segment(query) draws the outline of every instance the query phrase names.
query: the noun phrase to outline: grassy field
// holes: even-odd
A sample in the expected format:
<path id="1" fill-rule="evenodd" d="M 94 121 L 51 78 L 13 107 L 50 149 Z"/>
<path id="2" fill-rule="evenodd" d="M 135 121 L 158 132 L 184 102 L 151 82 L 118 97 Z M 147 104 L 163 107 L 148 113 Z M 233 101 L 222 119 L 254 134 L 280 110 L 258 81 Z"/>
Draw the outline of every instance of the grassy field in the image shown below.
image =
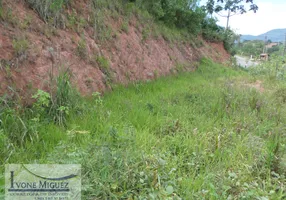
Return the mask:
<path id="1" fill-rule="evenodd" d="M 39 100 L 33 108 L 28 108 L 22 113 L 7 106 L 2 109 L 0 130 L 1 150 L 1 163 L 78 163 L 82 165 L 82 199 L 230 199 L 286 199 L 286 156 L 285 151 L 286 133 L 286 84 L 282 81 L 268 79 L 258 75 L 251 75 L 239 69 L 224 67 L 203 59 L 200 66 L 195 73 L 187 73 L 161 78 L 155 81 L 133 84 L 126 88 L 120 85 L 103 97 L 95 93 L 90 99 L 75 98 L 74 102 L 55 110 L 54 119 L 48 115 L 44 108 L 50 105 L 44 93 L 34 97 Z M 4 170 L 1 165 L 0 178 L 4 185 L 3 174 Z M 256 84 L 259 78 L 261 85 Z M 56 122 L 51 124 L 51 118 Z"/>

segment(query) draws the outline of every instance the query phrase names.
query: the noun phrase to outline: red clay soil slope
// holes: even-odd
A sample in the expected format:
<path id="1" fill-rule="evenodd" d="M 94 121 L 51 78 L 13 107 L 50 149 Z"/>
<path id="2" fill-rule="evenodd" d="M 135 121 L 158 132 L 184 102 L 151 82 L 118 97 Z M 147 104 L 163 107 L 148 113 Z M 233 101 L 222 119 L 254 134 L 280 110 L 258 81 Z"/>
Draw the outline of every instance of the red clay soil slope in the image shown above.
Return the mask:
<path id="1" fill-rule="evenodd" d="M 56 29 L 41 20 L 36 12 L 28 7 L 25 1 L 7 0 L 3 2 L 4 9 L 9 9 L 9 15 L 7 15 L 5 20 L 0 19 L 0 96 L 6 93 L 15 94 L 21 94 L 23 99 L 28 98 L 38 89 L 48 90 L 51 78 L 57 75 L 61 69 L 68 69 L 72 76 L 72 82 L 82 94 L 87 95 L 97 91 L 103 91 L 110 87 L 111 83 L 119 83 L 126 84 L 132 81 L 153 79 L 159 76 L 163 76 L 177 71 L 179 66 L 185 70 L 194 70 L 196 66 L 196 62 L 202 57 L 208 57 L 218 62 L 224 62 L 229 59 L 229 55 L 224 49 L 222 43 L 208 43 L 198 38 L 201 42 L 200 47 L 183 43 L 171 43 L 165 40 L 160 36 L 156 38 L 150 37 L 143 41 L 142 30 L 136 24 L 137 19 L 135 17 L 129 21 L 128 27 L 128 31 L 121 31 L 119 27 L 120 19 L 110 23 L 113 30 L 117 30 L 115 34 L 106 42 L 100 42 L 94 39 L 94 32 L 92 27 L 87 26 L 79 31 L 68 28 Z M 76 6 L 81 6 L 85 1 L 77 1 Z M 100 66 L 99 62 L 103 62 L 107 66 Z M 88 21 L 88 16 L 84 16 Z"/>

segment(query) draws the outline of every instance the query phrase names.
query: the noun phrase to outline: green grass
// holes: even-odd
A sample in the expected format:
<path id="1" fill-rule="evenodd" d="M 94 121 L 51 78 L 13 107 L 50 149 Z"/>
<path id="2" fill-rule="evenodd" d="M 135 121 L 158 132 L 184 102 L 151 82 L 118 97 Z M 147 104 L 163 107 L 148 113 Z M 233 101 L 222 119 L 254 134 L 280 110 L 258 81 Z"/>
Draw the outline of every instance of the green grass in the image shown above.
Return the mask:
<path id="1" fill-rule="evenodd" d="M 13 49 L 14 49 L 17 56 L 19 56 L 25 54 L 29 47 L 29 41 L 27 39 L 23 38 L 15 38 L 12 42 Z"/>
<path id="2" fill-rule="evenodd" d="M 144 83 L 140 82 L 132 84 L 128 87 L 118 86 L 111 92 L 106 93 L 103 97 L 96 93 L 91 98 L 82 99 L 78 102 L 83 109 L 70 109 L 66 118 L 65 127 L 52 124 L 41 120 L 36 128 L 38 136 L 17 145 L 1 123 L 0 131 L 1 144 L 6 144 L 1 148 L 4 163 L 78 163 L 82 165 L 82 191 L 83 199 L 220 199 L 285 199 L 285 173 L 286 169 L 285 138 L 285 112 L 286 106 L 284 102 L 275 96 L 285 84 L 281 82 L 264 81 L 265 92 L 261 93 L 250 87 L 260 77 L 250 76 L 247 72 L 218 65 L 204 59 L 196 72 L 160 78 L 155 81 Z M 5 114 L 0 116 L 1 121 L 9 116 Z M 23 122 L 30 121 L 29 117 L 25 115 Z M 2 167 L 0 175 L 4 172 Z"/>

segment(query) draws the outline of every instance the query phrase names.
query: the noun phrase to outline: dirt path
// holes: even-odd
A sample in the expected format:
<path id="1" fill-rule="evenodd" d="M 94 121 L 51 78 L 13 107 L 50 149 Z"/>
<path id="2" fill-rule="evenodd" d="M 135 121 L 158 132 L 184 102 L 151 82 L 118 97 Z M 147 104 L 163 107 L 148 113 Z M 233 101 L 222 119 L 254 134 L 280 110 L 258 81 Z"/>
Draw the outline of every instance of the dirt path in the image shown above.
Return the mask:
<path id="1" fill-rule="evenodd" d="M 249 67 L 258 65 L 259 63 L 255 61 L 252 61 L 249 59 L 248 58 L 237 55 L 235 55 L 236 61 L 237 59 L 237 64 L 241 66 L 242 67 L 248 68 Z"/>

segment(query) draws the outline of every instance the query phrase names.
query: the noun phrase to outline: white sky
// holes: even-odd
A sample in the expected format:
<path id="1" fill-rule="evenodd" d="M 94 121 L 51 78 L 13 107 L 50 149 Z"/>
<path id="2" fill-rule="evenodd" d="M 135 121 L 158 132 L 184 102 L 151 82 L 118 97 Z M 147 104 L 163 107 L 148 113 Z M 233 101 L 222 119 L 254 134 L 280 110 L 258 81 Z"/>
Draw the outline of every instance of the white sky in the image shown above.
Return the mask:
<path id="1" fill-rule="evenodd" d="M 257 35 L 262 34 L 270 30 L 280 28 L 286 28 L 286 0 L 254 0 L 254 3 L 260 8 L 255 14 L 252 10 L 242 15 L 232 16 L 229 21 L 231 29 L 240 34 L 244 34 Z M 219 21 L 218 24 L 225 27 L 226 25 L 226 18 L 220 17 L 216 15 Z M 201 3 L 202 5 L 205 0 L 202 0 Z"/>

